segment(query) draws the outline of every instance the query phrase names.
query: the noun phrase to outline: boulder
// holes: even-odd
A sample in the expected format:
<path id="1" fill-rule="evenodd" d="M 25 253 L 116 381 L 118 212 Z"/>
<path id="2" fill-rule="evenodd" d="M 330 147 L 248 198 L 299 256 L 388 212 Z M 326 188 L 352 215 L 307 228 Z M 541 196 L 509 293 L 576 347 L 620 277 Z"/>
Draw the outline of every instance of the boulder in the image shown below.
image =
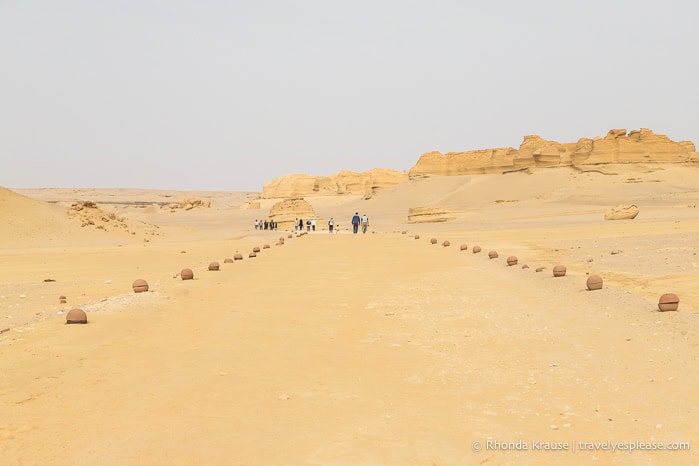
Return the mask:
<path id="1" fill-rule="evenodd" d="M 145 280 L 141 279 L 136 279 L 132 284 L 132 288 L 135 293 L 147 292 L 149 290 L 149 286 L 147 282 Z"/>
<path id="2" fill-rule="evenodd" d="M 87 318 L 86 313 L 82 309 L 74 308 L 69 311 L 66 316 L 66 324 L 87 324 Z"/>
<path id="3" fill-rule="evenodd" d="M 669 311 L 677 311 L 679 304 L 679 298 L 676 294 L 672 293 L 664 293 L 659 299 L 658 307 L 660 311 L 664 312 Z"/>
<path id="4" fill-rule="evenodd" d="M 591 275 L 587 278 L 586 282 L 586 286 L 588 290 L 597 290 L 602 289 L 603 285 L 603 281 L 601 277 L 598 275 Z"/>
<path id="5" fill-rule="evenodd" d="M 632 219 L 636 218 L 639 212 L 639 208 L 635 205 L 619 205 L 607 211 L 604 216 L 604 220 L 611 220 Z"/>

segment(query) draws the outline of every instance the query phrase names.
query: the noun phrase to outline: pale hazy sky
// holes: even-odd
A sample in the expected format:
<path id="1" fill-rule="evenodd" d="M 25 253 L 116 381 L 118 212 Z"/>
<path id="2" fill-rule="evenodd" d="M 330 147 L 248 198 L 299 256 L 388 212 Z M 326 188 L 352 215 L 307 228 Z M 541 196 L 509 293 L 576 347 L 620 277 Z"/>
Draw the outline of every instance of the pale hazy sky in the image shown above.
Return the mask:
<path id="1" fill-rule="evenodd" d="M 362 171 L 376 167 L 408 170 L 425 151 L 445 152 L 518 145 L 527 133 L 568 143 L 582 137 L 604 136 L 609 128 L 650 128 L 677 140 L 690 139 L 699 145 L 699 2 L 674 0 L 395 1 L 143 0 L 0 0 L 0 187 L 131 187 L 194 190 L 260 191 L 264 182 L 285 174 L 329 175 L 344 169 Z"/>

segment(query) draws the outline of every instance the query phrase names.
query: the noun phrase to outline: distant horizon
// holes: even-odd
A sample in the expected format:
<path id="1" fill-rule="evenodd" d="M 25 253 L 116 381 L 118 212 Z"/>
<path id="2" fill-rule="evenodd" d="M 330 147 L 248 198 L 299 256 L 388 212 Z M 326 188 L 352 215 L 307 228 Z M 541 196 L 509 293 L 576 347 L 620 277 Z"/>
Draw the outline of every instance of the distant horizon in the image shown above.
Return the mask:
<path id="1" fill-rule="evenodd" d="M 266 181 L 261 185 L 259 190 L 214 189 L 200 188 L 183 189 L 162 187 L 164 188 L 155 188 L 136 186 L 3 186 L 9 189 L 83 189 L 87 190 L 92 189 L 98 190 L 103 189 L 118 189 L 141 190 L 164 191 L 173 191 L 224 192 L 249 193 L 262 193 L 264 184 L 281 177 L 297 175 L 315 177 L 329 177 L 334 176 L 343 171 L 348 171 L 361 174 L 376 169 L 385 169 L 408 173 L 412 167 L 416 164 L 421 156 L 432 151 L 422 152 L 407 169 L 403 170 L 396 169 L 389 167 L 373 167 L 360 171 L 348 169 L 341 169 L 332 173 L 326 174 L 319 174 L 295 172 L 284 174 Z M 619 126 L 614 128 L 609 128 L 604 134 L 591 136 L 582 136 L 572 141 L 562 141 L 546 138 L 540 134 L 534 133 L 523 135 L 521 139 L 520 144 L 508 146 L 504 145 L 499 146 L 459 150 L 436 151 L 445 154 L 451 152 L 465 152 L 494 149 L 509 148 L 518 149 L 526 136 L 539 136 L 546 140 L 553 141 L 560 143 L 573 143 L 582 138 L 587 138 L 591 139 L 600 138 L 604 138 L 612 129 L 626 129 L 627 134 L 633 131 L 644 129 L 650 129 L 654 134 L 666 136 L 675 142 L 680 142 L 687 141 L 696 144 L 690 140 L 674 139 L 668 134 L 655 131 L 651 128 L 624 128 Z"/>
<path id="2" fill-rule="evenodd" d="M 343 170 L 362 172 L 375 168 L 408 171 L 423 153 L 436 150 L 443 153 L 519 146 L 523 136 L 533 134 L 564 143 L 604 135 L 611 128 L 648 128 L 673 140 L 699 141 L 699 98 L 693 78 L 699 70 L 699 38 L 694 21 L 699 15 L 699 4 L 686 0 L 671 0 L 661 4 L 647 0 L 593 0 L 571 4 L 552 0 L 481 2 L 438 0 L 432 3 L 391 0 L 343 2 L 261 0 L 252 3 L 215 0 L 158 2 L 151 0 L 108 2 L 38 0 L 0 3 L 0 52 L 6 72 L 0 75 L 0 129 L 0 185 L 14 188 L 69 187 L 113 187 L 191 191 L 261 192 L 264 183 L 292 173 L 326 177 Z"/>

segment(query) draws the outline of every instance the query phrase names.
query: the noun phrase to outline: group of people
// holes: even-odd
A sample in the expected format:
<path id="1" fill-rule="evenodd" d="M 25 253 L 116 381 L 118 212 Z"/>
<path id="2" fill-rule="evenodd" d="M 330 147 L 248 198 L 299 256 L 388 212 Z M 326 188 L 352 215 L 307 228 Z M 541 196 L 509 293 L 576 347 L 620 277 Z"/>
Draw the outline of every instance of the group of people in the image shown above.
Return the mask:
<path id="1" fill-rule="evenodd" d="M 361 232 L 366 234 L 369 222 L 368 217 L 365 213 L 360 217 L 357 211 L 353 216 L 351 222 L 354 234 L 357 234 L 361 226 Z M 294 231 L 304 231 L 304 227 L 307 232 L 316 231 L 317 223 L 316 218 L 308 219 L 304 221 L 302 218 L 296 218 L 294 222 Z M 278 224 L 277 222 L 271 219 L 269 220 L 255 219 L 254 225 L 256 230 L 277 230 Z M 336 223 L 332 217 L 328 220 L 328 229 L 329 233 L 339 233 L 339 224 Z"/>
<path id="2" fill-rule="evenodd" d="M 368 225 L 368 217 L 365 213 L 360 217 L 357 211 L 354 215 L 351 221 L 353 228 L 353 234 L 357 234 L 360 226 L 364 235 L 367 231 Z"/>
<path id="3" fill-rule="evenodd" d="M 271 219 L 269 220 L 261 220 L 255 219 L 255 229 L 258 230 L 276 230 L 277 228 L 277 222 Z"/>
<path id="4" fill-rule="evenodd" d="M 366 234 L 369 222 L 368 217 L 365 213 L 360 217 L 357 211 L 353 216 L 351 222 L 353 229 L 353 234 L 357 234 L 361 225 L 362 232 Z M 331 217 L 328 222 L 328 229 L 329 233 L 339 233 L 339 224 L 335 224 L 334 218 Z"/>
<path id="5" fill-rule="evenodd" d="M 316 231 L 316 218 L 307 219 L 305 223 L 306 231 L 308 232 L 312 231 Z M 294 231 L 304 231 L 304 220 L 302 219 L 296 218 L 294 225 Z"/>

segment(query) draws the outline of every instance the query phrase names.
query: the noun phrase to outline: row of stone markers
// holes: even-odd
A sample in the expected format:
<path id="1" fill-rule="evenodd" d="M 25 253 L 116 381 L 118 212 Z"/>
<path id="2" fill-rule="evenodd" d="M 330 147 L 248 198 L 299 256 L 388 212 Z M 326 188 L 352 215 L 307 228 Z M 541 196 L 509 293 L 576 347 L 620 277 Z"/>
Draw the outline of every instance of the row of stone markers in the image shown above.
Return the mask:
<path id="1" fill-rule="evenodd" d="M 78 308 L 74 308 L 69 311 L 66 316 L 66 324 L 88 324 L 87 316 L 84 310 Z M 133 293 L 140 293 L 149 291 L 149 286 L 146 280 L 142 279 L 136 279 L 132 284 Z M 191 280 L 195 277 L 192 268 L 185 268 L 175 275 L 183 280 Z M 264 244 L 261 249 L 259 246 L 253 247 L 252 251 L 248 254 L 248 258 L 255 258 L 262 249 L 270 249 L 270 244 Z M 232 258 L 225 258 L 223 263 L 232 263 L 235 261 L 243 260 L 244 256 L 240 252 L 236 251 Z M 219 262 L 214 261 L 209 263 L 208 268 L 209 271 L 220 271 L 220 266 Z M 274 245 L 281 246 L 285 244 L 285 239 L 282 235 Z M 65 296 L 60 296 L 59 302 L 65 304 L 67 301 Z M 304 236 L 307 232 L 300 232 L 295 236 Z M 293 234 L 289 233 L 286 238 L 294 238 Z"/>
<path id="2" fill-rule="evenodd" d="M 679 304 L 679 297 L 673 293 L 664 293 L 659 297 L 658 307 L 660 311 L 677 311 Z M 603 288 L 603 280 L 601 276 L 595 274 L 588 276 L 586 283 L 586 288 L 590 291 L 599 290 Z M 566 266 L 561 264 L 556 264 L 553 268 L 553 277 L 565 277 L 567 270 Z M 507 266 L 514 266 L 518 264 L 518 258 L 513 255 L 507 257 L 506 262 Z M 496 259 L 500 256 L 497 251 L 491 249 L 488 253 L 489 259 Z M 481 252 L 481 246 L 472 246 L 472 253 L 476 254 Z M 460 251 L 467 251 L 469 247 L 465 244 L 460 244 Z M 450 242 L 446 240 L 442 242 L 442 247 L 450 247 Z M 438 242 L 437 238 L 431 238 L 430 243 L 435 246 Z M 544 271 L 546 267 L 537 267 L 534 271 L 539 272 Z M 529 265 L 525 264 L 520 267 L 523 269 L 529 269 Z M 419 240 L 421 235 L 414 235 L 414 239 Z M 403 231 L 402 234 L 407 234 L 407 231 Z"/>

